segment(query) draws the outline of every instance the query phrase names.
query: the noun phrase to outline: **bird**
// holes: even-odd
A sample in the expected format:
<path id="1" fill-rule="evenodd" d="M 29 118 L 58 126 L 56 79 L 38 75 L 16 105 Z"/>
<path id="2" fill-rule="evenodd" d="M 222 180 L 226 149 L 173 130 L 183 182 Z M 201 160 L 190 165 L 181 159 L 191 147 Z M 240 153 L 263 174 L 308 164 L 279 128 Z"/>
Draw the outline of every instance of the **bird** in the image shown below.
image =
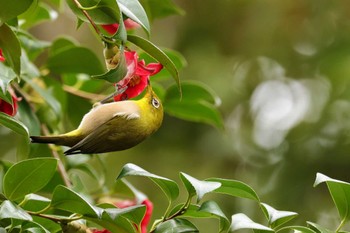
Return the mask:
<path id="1" fill-rule="evenodd" d="M 125 150 L 134 147 L 143 141 L 160 128 L 163 120 L 163 107 L 159 98 L 153 90 L 149 83 L 146 88 L 144 96 L 138 100 L 128 100 L 99 104 L 91 109 L 83 118 L 78 128 L 67 133 L 54 136 L 30 136 L 31 143 L 42 143 L 66 146 L 71 148 L 64 152 L 65 155 L 80 154 L 97 154 L 101 153 Z"/>

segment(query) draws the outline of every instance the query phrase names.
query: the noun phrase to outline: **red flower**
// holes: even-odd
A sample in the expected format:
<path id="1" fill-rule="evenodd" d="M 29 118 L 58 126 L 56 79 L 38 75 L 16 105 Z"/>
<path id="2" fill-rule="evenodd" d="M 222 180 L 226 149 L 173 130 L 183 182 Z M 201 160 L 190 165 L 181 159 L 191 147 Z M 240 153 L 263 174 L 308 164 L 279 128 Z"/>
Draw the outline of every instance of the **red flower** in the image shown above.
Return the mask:
<path id="1" fill-rule="evenodd" d="M 6 100 L 0 99 L 0 112 L 6 113 L 7 115 L 11 116 L 15 116 L 17 112 L 18 106 L 17 101 L 18 103 L 19 99 L 15 94 L 12 89 L 9 89 L 10 94 L 11 92 L 12 100 L 12 104 L 5 101 Z"/>
<path id="2" fill-rule="evenodd" d="M 102 230 L 94 229 L 91 231 L 94 233 L 111 233 L 111 232 L 105 229 Z"/>
<path id="3" fill-rule="evenodd" d="M 119 25 L 118 23 L 114 23 L 116 24 L 102 25 L 102 28 L 108 32 L 109 34 L 113 35 L 117 32 Z M 124 20 L 124 24 L 126 29 L 129 30 L 134 29 L 140 27 L 140 25 L 132 20 L 128 18 L 129 19 Z"/>
<path id="4" fill-rule="evenodd" d="M 1 48 L 0 51 L 0 62 L 4 62 L 5 60 L 5 56 L 4 58 Z"/>
<path id="5" fill-rule="evenodd" d="M 138 96 L 146 87 L 148 83 L 149 77 L 158 73 L 163 67 L 160 63 L 150 63 L 146 65 L 144 60 L 138 61 L 138 54 L 134 51 L 124 51 L 128 71 L 125 77 L 116 84 L 118 88 L 122 88 L 127 87 L 127 89 L 121 94 L 115 96 L 113 100 L 118 101 L 128 99 Z"/>

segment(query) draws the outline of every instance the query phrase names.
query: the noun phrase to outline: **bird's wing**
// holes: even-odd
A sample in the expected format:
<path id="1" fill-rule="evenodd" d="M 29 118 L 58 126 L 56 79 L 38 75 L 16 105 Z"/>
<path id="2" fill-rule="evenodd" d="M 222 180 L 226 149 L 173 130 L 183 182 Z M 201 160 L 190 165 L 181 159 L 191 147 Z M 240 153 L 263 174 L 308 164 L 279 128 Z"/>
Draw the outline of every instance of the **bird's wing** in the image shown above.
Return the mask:
<path id="1" fill-rule="evenodd" d="M 130 133 L 133 129 L 132 125 L 130 121 L 133 121 L 140 118 L 140 114 L 134 113 L 130 114 L 121 112 L 116 114 L 109 120 L 103 124 L 99 126 L 93 131 L 83 139 L 76 144 L 68 150 L 64 152 L 65 155 L 69 155 L 73 154 L 84 153 L 88 154 L 95 153 L 100 153 L 117 150 L 122 147 L 124 142 L 122 140 L 126 135 Z"/>

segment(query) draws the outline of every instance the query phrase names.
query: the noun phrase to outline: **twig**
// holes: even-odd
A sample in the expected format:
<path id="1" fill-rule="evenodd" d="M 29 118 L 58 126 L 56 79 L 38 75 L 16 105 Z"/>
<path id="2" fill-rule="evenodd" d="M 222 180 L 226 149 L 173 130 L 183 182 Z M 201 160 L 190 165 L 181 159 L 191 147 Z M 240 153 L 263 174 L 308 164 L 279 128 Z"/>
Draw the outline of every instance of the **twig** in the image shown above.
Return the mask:
<path id="1" fill-rule="evenodd" d="M 59 155 L 55 149 L 50 146 L 51 148 L 52 156 L 56 159 L 58 160 L 58 170 L 61 175 L 62 178 L 64 183 L 67 187 L 71 187 L 72 185 L 69 179 L 68 173 L 67 172 L 62 161 L 61 160 Z M 49 135 L 49 133 L 48 129 L 46 125 L 42 125 L 42 130 L 44 134 L 45 135 Z"/>
<path id="2" fill-rule="evenodd" d="M 63 90 L 64 90 L 69 93 L 83 98 L 86 99 L 92 100 L 94 101 L 98 101 L 106 97 L 104 96 L 106 95 L 96 94 L 79 90 L 73 87 L 67 85 L 63 85 Z"/>
<path id="3" fill-rule="evenodd" d="M 91 24 L 98 35 L 101 35 L 101 33 L 99 29 L 96 24 L 95 24 L 90 16 L 84 8 L 80 3 L 78 0 L 73 0 L 73 1 L 76 5 L 83 13 L 88 20 Z"/>

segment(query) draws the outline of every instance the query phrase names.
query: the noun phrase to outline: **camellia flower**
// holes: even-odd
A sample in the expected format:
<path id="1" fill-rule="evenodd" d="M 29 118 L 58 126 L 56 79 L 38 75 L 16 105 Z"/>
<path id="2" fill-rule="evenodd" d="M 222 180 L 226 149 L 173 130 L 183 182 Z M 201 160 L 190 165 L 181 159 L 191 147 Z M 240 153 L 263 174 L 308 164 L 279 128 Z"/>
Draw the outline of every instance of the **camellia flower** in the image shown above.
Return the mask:
<path id="1" fill-rule="evenodd" d="M 4 58 L 1 48 L 0 51 L 0 62 L 4 62 L 5 60 L 5 56 Z"/>
<path id="2" fill-rule="evenodd" d="M 16 95 L 12 89 L 12 88 L 9 87 L 8 91 L 9 91 L 12 97 L 12 104 L 5 101 L 6 100 L 0 99 L 0 112 L 6 113 L 7 115 L 11 116 L 15 116 L 17 112 L 18 106 L 17 102 L 20 100 Z"/>
<path id="3" fill-rule="evenodd" d="M 7 115 L 12 116 L 16 115 L 18 107 L 17 101 L 18 103 L 19 99 L 16 95 L 12 88 L 9 88 L 8 90 L 10 93 L 12 97 L 12 104 L 5 101 L 6 100 L 0 99 L 0 112 L 6 113 Z M 2 50 L 0 48 L 0 62 L 4 62 L 5 60 L 4 56 L 3 58 Z"/>
<path id="4" fill-rule="evenodd" d="M 147 233 L 147 225 L 149 224 L 153 210 L 153 204 L 150 200 L 146 198 L 140 203 L 146 206 L 146 211 L 145 215 L 142 220 L 141 225 L 141 232 L 143 233 Z M 121 208 L 125 208 L 137 205 L 138 204 L 136 200 L 121 200 L 123 201 L 118 201 L 114 203 L 113 203 L 116 207 Z M 92 230 L 93 233 L 111 233 L 111 232 L 105 229 L 100 230 L 96 229 Z"/>
<path id="5" fill-rule="evenodd" d="M 145 89 L 148 84 L 148 81 L 151 76 L 156 74 L 163 68 L 162 64 L 158 63 L 150 63 L 146 65 L 144 60 L 138 61 L 138 54 L 134 51 L 124 51 L 127 67 L 127 73 L 125 77 L 117 83 L 117 87 L 121 89 L 127 87 L 127 89 L 121 94 L 115 96 L 113 100 L 117 101 L 129 99 L 137 96 Z"/>
<path id="6" fill-rule="evenodd" d="M 109 34 L 113 35 L 117 32 L 119 25 L 118 23 L 113 23 L 115 24 L 101 25 L 103 29 L 107 31 Z M 125 29 L 130 30 L 140 27 L 140 25 L 132 20 L 128 18 L 129 19 L 124 20 Z"/>

